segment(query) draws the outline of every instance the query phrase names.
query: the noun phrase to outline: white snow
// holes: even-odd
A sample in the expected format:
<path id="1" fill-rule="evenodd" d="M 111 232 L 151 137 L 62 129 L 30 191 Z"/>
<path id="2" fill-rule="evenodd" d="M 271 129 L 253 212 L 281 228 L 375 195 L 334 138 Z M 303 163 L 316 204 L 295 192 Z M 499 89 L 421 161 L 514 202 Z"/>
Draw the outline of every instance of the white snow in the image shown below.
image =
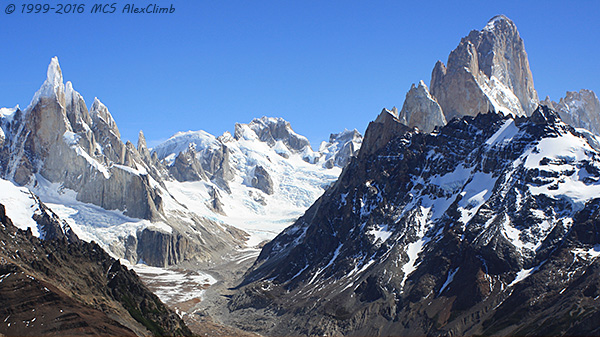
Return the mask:
<path id="1" fill-rule="evenodd" d="M 70 131 L 66 131 L 63 135 L 63 139 L 67 145 L 76 145 L 78 141 L 80 138 L 80 136 L 75 133 Z"/>
<path id="2" fill-rule="evenodd" d="M 454 193 L 462 188 L 464 184 L 468 179 L 471 173 L 472 169 L 464 167 L 463 165 L 459 165 L 454 171 L 447 173 L 442 176 L 437 175 L 430 178 L 429 183 L 433 184 L 438 186 L 448 193 Z"/>
<path id="3" fill-rule="evenodd" d="M 418 240 L 407 245 L 407 249 L 406 252 L 410 260 L 402 266 L 402 270 L 404 274 L 401 284 L 402 288 L 403 287 L 409 275 L 417 269 L 417 265 L 415 264 L 419 254 L 423 249 L 424 245 L 430 240 L 427 238 L 422 238 Z"/>
<path id="4" fill-rule="evenodd" d="M 53 57 L 48 67 L 46 79 L 40 88 L 35 94 L 29 105 L 26 109 L 27 112 L 32 109 L 42 97 L 59 97 L 59 92 L 64 92 L 65 88 L 64 87 L 62 74 L 59 63 L 57 57 Z"/>
<path id="5" fill-rule="evenodd" d="M 282 141 L 277 141 L 273 149 L 276 153 L 286 158 L 291 156 L 292 154 L 291 152 L 285 145 Z"/>
<path id="6" fill-rule="evenodd" d="M 508 142 L 514 138 L 518 134 L 519 130 L 515 123 L 513 118 L 508 118 L 503 124 L 499 130 L 486 141 L 486 145 L 494 145 L 500 143 Z"/>
<path id="7" fill-rule="evenodd" d="M 149 226 L 148 224 L 147 228 L 155 229 L 165 233 L 171 234 L 173 231 L 172 227 L 163 222 L 159 221 L 160 222 L 152 222 Z"/>
<path id="8" fill-rule="evenodd" d="M 5 108 L 0 108 L 0 119 L 3 119 L 9 122 L 12 121 L 15 113 L 19 108 L 19 105 L 17 105 L 13 108 L 9 108 L 3 107 Z"/>
<path id="9" fill-rule="evenodd" d="M 485 30 L 492 31 L 494 30 L 496 24 L 501 21 L 505 20 L 503 16 L 501 15 L 497 15 L 490 20 L 483 29 Z"/>
<path id="10" fill-rule="evenodd" d="M 527 269 L 523 269 L 518 272 L 517 273 L 516 278 L 507 286 L 510 287 L 520 282 L 528 277 L 536 271 L 539 267 L 538 265 L 537 267 L 535 267 Z"/>
<path id="11" fill-rule="evenodd" d="M 529 223 L 525 229 L 521 230 L 512 225 L 509 217 L 505 215 L 502 231 L 507 239 L 518 249 L 522 251 L 527 250 L 534 252 L 539 248 L 549 233 L 553 230 L 556 225 L 561 223 L 565 226 L 569 226 L 570 219 L 563 218 L 559 219 L 554 219 L 550 217 L 539 222 Z M 533 210 L 537 213 L 542 212 L 538 210 Z"/>
<path id="12" fill-rule="evenodd" d="M 171 305 L 184 302 L 195 299 L 202 299 L 206 288 L 207 287 L 217 282 L 215 278 L 209 274 L 204 272 L 153 267 L 142 264 L 129 265 L 127 261 L 121 261 L 127 266 L 135 271 L 142 279 L 164 303 Z"/>
<path id="13" fill-rule="evenodd" d="M 489 79 L 485 76 L 480 77 L 484 81 L 478 81 L 479 84 L 484 93 L 488 98 L 496 112 L 501 112 L 507 115 L 520 116 L 524 116 L 525 114 L 519 100 L 513 92 L 493 73 Z"/>
<path id="14" fill-rule="evenodd" d="M 587 249 L 580 248 L 574 249 L 573 248 L 572 252 L 574 255 L 587 260 L 588 259 L 594 259 L 600 256 L 600 244 L 597 244 L 592 247 Z"/>
<path id="15" fill-rule="evenodd" d="M 120 169 L 134 175 L 140 176 L 138 175 L 146 175 L 148 174 L 147 170 L 143 167 L 139 167 L 142 169 L 134 168 L 130 167 L 125 165 L 113 164 L 113 167 L 116 168 Z"/>
<path id="16" fill-rule="evenodd" d="M 458 204 L 461 215 L 460 219 L 463 224 L 467 224 L 491 195 L 493 189 L 497 178 L 493 178 L 492 174 L 487 174 L 482 172 L 478 172 L 474 174 L 468 184 L 464 186 L 461 193 L 462 197 Z"/>
<path id="17" fill-rule="evenodd" d="M 376 225 L 375 228 L 371 229 L 372 230 L 367 231 L 367 233 L 374 236 L 375 238 L 374 242 L 380 241 L 380 243 L 382 243 L 386 242 L 393 232 L 392 231 L 388 229 L 388 225 Z"/>
<path id="18" fill-rule="evenodd" d="M 200 153 L 208 149 L 218 149 L 220 145 L 216 137 L 204 131 L 189 131 L 185 132 L 178 132 L 166 141 L 155 147 L 153 149 L 157 154 L 159 158 L 169 157 L 168 161 L 171 165 L 178 153 L 188 150 L 189 144 L 193 144 L 196 151 Z"/>
<path id="19" fill-rule="evenodd" d="M 38 206 L 30 192 L 26 187 L 17 187 L 11 182 L 0 178 L 0 203 L 5 206 L 6 214 L 12 221 L 15 226 L 23 230 L 31 228 L 33 235 L 39 237 L 40 233 L 38 229 L 38 224 L 33 220 L 32 216 L 39 210 Z"/>
<path id="20" fill-rule="evenodd" d="M 302 159 L 303 153 L 292 153 L 282 142 L 278 142 L 272 148 L 265 142 L 260 141 L 252 129 L 245 124 L 237 128 L 244 136 L 237 140 L 229 138 L 226 144 L 230 152 L 230 163 L 235 173 L 234 179 L 228 183 L 232 193 L 227 193 L 211 182 L 202 181 L 192 182 L 165 182 L 168 191 L 178 202 L 187 206 L 188 210 L 221 223 L 233 225 L 251 234 L 248 246 L 254 246 L 265 240 L 271 240 L 285 228 L 292 224 L 324 191 L 326 186 L 335 181 L 341 172 L 341 168 L 326 169 L 319 165 L 308 163 Z M 156 151 L 168 156 L 181 149 L 187 149 L 187 142 L 194 142 L 197 152 L 204 148 L 220 146 L 216 139 L 203 131 L 180 133 L 158 147 Z M 270 176 L 274 184 L 274 194 L 269 195 L 251 186 L 254 169 L 258 165 L 268 168 Z M 218 190 L 225 215 L 217 214 L 207 206 L 211 200 L 209 192 L 212 188 Z M 170 211 L 177 211 L 181 206 L 175 203 L 164 207 Z M 277 153 L 287 149 L 290 158 L 285 158 Z"/>
<path id="21" fill-rule="evenodd" d="M 543 171 L 557 172 L 560 173 L 562 180 L 554 179 L 552 183 L 540 186 L 530 186 L 529 189 L 533 195 L 545 194 L 556 198 L 565 198 L 569 200 L 578 208 L 582 208 L 587 201 L 600 195 L 600 183 L 584 183 L 582 179 L 590 174 L 584 168 L 580 168 L 580 163 L 584 160 L 589 160 L 588 153 L 595 153 L 597 156 L 597 152 L 590 147 L 585 140 L 570 133 L 567 133 L 555 138 L 545 138 L 541 140 L 533 151 L 528 156 L 524 166 L 529 169 L 537 168 Z M 539 164 L 544 157 L 553 161 L 545 165 Z"/>
<path id="22" fill-rule="evenodd" d="M 522 281 L 538 270 L 546 261 L 547 260 L 544 260 L 538 265 L 534 267 L 527 269 L 523 269 L 518 272 L 517 273 L 516 278 L 507 286 L 510 287 Z"/>

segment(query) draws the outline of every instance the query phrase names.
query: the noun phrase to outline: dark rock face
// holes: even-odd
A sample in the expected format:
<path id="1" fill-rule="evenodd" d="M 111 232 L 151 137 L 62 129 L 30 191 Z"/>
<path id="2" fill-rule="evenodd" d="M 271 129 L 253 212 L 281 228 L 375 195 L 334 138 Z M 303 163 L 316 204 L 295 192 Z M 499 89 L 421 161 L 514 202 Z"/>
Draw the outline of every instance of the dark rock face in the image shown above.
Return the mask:
<path id="1" fill-rule="evenodd" d="M 228 305 L 234 320 L 261 333 L 273 335 L 446 335 L 597 334 L 598 327 L 592 323 L 599 317 L 596 302 L 600 247 L 596 189 L 600 180 L 600 154 L 583 135 L 561 121 L 557 114 L 541 106 L 528 118 L 510 118 L 491 113 L 454 120 L 437 132 L 425 134 L 409 130 L 385 135 L 383 123 L 371 122 L 359 155 L 344 170 L 338 181 L 295 223 L 266 245 Z M 256 312 L 269 317 L 274 323 L 270 326 L 250 323 Z M 571 186 L 579 186 L 576 193 Z M 389 136 L 387 141 L 376 141 Z"/>
<path id="2" fill-rule="evenodd" d="M 138 236 L 137 254 L 138 258 L 150 265 L 157 266 L 162 266 L 173 265 L 183 261 L 189 251 L 189 240 L 176 231 L 168 233 L 150 228 L 144 228 Z"/>
<path id="3" fill-rule="evenodd" d="M 70 239 L 60 237 L 41 240 L 24 231 L 17 229 L 6 216 L 4 206 L 0 205 L 0 287 L 1 300 L 0 315 L 5 318 L 5 324 L 0 325 L 0 333 L 6 335 L 121 335 L 125 336 L 144 335 L 191 335 L 190 331 L 176 314 L 169 309 L 143 285 L 137 275 L 110 257 L 97 244 L 78 241 L 73 233 Z M 37 219 L 44 228 L 49 227 L 48 222 L 61 222 L 58 218 L 49 218 L 45 216 Z"/>
<path id="4" fill-rule="evenodd" d="M 254 177 L 253 177 L 251 182 L 252 186 L 259 189 L 267 194 L 273 194 L 274 190 L 273 189 L 273 182 L 269 174 L 265 168 L 259 165 L 255 167 L 254 173 Z"/>

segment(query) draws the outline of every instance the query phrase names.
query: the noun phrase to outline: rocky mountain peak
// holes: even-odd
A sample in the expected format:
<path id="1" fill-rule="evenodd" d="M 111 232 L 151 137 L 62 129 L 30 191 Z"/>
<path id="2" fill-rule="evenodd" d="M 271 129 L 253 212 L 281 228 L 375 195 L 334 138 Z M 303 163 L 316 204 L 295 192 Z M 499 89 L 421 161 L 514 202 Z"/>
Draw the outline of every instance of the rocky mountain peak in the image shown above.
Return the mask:
<path id="1" fill-rule="evenodd" d="M 400 110 L 399 118 L 400 122 L 410 127 L 417 127 L 423 131 L 428 133 L 434 130 L 435 126 L 442 126 L 446 124 L 446 120 L 442 110 L 436 99 L 430 93 L 425 83 L 421 80 L 418 85 L 412 84 L 410 89 L 407 94 L 401 111 Z"/>
<path id="2" fill-rule="evenodd" d="M 63 78 L 61 69 L 59 64 L 58 57 L 56 57 L 56 56 L 52 58 L 47 71 L 47 77 L 46 82 L 50 83 L 51 85 L 55 87 L 59 86 L 63 84 Z"/>
<path id="3" fill-rule="evenodd" d="M 466 115 L 474 116 L 479 113 L 490 111 L 501 111 L 519 116 L 530 115 L 535 109 L 539 101 L 537 94 L 534 88 L 533 80 L 523 42 L 514 23 L 502 14 L 491 19 L 481 31 L 471 31 L 468 36 L 463 38 L 456 49 L 450 53 L 446 66 L 441 62 L 437 63 L 432 73 L 431 92 L 441 107 L 447 120 Z"/>
<path id="4" fill-rule="evenodd" d="M 513 34 L 518 34 L 517 28 L 513 21 L 504 15 L 500 14 L 495 16 L 491 18 L 483 29 L 483 31 L 488 31 L 493 32 L 497 34 L 501 34 L 505 32 L 509 32 Z"/>
<path id="5" fill-rule="evenodd" d="M 329 141 L 329 143 L 333 143 L 338 142 L 344 143 L 348 141 L 361 140 L 362 140 L 362 136 L 359 131 L 355 129 L 351 130 L 347 130 L 347 129 L 339 133 L 330 134 Z"/>
<path id="6" fill-rule="evenodd" d="M 147 143 L 144 134 L 142 130 L 139 131 L 137 146 L 137 150 L 144 162 L 149 165 L 152 161 L 150 152 L 147 146 Z"/>
<path id="7" fill-rule="evenodd" d="M 559 115 L 554 111 L 548 107 L 541 105 L 534 112 L 530 117 L 530 121 L 536 124 L 554 124 L 560 121 L 562 121 Z"/>
<path id="8" fill-rule="evenodd" d="M 373 153 L 386 146 L 389 141 L 411 130 L 411 129 L 402 123 L 398 117 L 397 109 L 388 110 L 384 108 L 382 111 L 374 121 L 369 123 L 360 149 L 358 155 L 359 158 Z"/>
<path id="9" fill-rule="evenodd" d="M 94 120 L 94 124 L 95 123 L 100 120 L 109 127 L 112 132 L 120 139 L 120 133 L 118 129 L 117 125 L 107 107 L 96 97 L 95 97 L 92 105 L 90 109 L 90 114 Z"/>

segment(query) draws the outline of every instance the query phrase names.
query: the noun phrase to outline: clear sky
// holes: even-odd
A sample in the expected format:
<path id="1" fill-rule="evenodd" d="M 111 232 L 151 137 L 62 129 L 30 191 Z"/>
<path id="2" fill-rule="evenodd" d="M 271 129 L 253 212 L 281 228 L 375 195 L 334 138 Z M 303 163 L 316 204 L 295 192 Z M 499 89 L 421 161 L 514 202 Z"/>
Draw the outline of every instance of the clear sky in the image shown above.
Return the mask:
<path id="1" fill-rule="evenodd" d="M 236 122 L 246 123 L 256 117 L 275 116 L 286 118 L 298 133 L 306 135 L 315 147 L 331 133 L 355 128 L 362 132 L 384 107 L 401 107 L 410 85 L 422 79 L 428 84 L 436 60 L 446 61 L 450 52 L 470 30 L 481 29 L 495 14 L 505 14 L 515 22 L 524 40 L 539 97 L 557 100 L 568 90 L 590 89 L 600 92 L 600 1 L 391 1 L 275 0 L 271 1 L 185 0 L 115 0 L 117 14 L 20 14 L 24 0 L 0 1 L 0 24 L 2 45 L 0 79 L 0 106 L 11 107 L 18 104 L 24 109 L 42 83 L 51 57 L 58 56 L 64 75 L 84 97 L 89 107 L 96 96 L 105 103 L 117 122 L 124 140 L 137 141 L 137 134 L 142 128 L 151 146 L 179 131 L 203 129 L 217 136 L 233 129 Z M 173 14 L 121 14 L 127 2 L 144 7 L 150 3 L 176 8 Z M 5 14 L 5 7 L 11 2 L 17 6 L 14 14 Z M 61 0 L 31 1 L 56 6 Z M 88 13 L 95 1 L 82 0 Z"/>

